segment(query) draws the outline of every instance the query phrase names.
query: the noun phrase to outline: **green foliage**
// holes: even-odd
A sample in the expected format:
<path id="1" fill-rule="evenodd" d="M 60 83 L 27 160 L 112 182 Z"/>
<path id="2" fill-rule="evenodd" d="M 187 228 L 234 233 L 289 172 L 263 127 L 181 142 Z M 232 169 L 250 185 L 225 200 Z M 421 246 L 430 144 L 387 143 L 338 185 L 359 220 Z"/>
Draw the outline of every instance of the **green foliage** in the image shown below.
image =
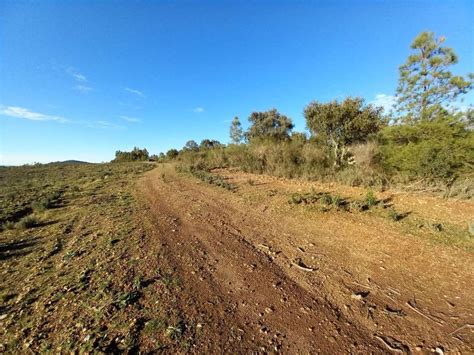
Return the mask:
<path id="1" fill-rule="evenodd" d="M 237 190 L 237 186 L 228 182 L 227 182 L 225 178 L 219 175 L 215 174 L 211 174 L 203 170 L 200 170 L 193 168 L 190 171 L 192 174 L 201 180 L 209 184 L 215 185 L 226 189 L 233 192 Z"/>
<path id="2" fill-rule="evenodd" d="M 53 207 L 54 205 L 52 200 L 46 197 L 42 197 L 41 199 L 32 203 L 32 208 L 36 211 L 40 212 Z"/>
<path id="3" fill-rule="evenodd" d="M 436 39 L 433 32 L 422 32 L 416 37 L 411 46 L 415 53 L 409 56 L 406 63 L 399 67 L 400 76 L 397 91 L 397 111 L 406 115 L 400 119 L 405 123 L 414 123 L 426 120 L 433 120 L 446 113 L 445 107 L 454 101 L 459 95 L 467 93 L 473 86 L 473 75 L 469 74 L 467 80 L 461 76 L 455 76 L 449 71 L 449 67 L 457 63 L 458 59 L 452 48 L 441 46 L 446 38 L 442 37 Z"/>
<path id="4" fill-rule="evenodd" d="M 2 224 L 2 230 L 11 230 L 15 228 L 15 222 L 11 221 L 7 221 Z"/>
<path id="5" fill-rule="evenodd" d="M 35 227 L 40 223 L 39 219 L 37 217 L 30 215 L 23 217 L 18 223 L 17 221 L 16 227 L 20 229 L 27 229 Z"/>
<path id="6" fill-rule="evenodd" d="M 294 126 L 290 118 L 279 113 L 276 109 L 273 109 L 265 112 L 253 112 L 248 119 L 251 125 L 246 135 L 249 141 L 256 140 L 272 140 L 281 141 L 289 138 L 289 135 Z"/>
<path id="7" fill-rule="evenodd" d="M 140 298 L 140 294 L 138 291 L 134 290 L 135 291 L 127 292 L 123 293 L 119 295 L 115 301 L 115 305 L 119 308 L 124 308 L 131 304 L 135 303 Z"/>
<path id="8" fill-rule="evenodd" d="M 169 159 L 174 159 L 179 155 L 179 151 L 176 149 L 171 149 L 167 151 L 166 156 Z"/>
<path id="9" fill-rule="evenodd" d="M 474 134 L 472 130 L 468 130 L 463 122 L 451 117 L 450 119 L 440 119 L 432 121 L 421 121 L 412 125 L 397 125 L 386 127 L 382 132 L 381 137 L 382 147 L 381 145 L 382 162 L 387 172 L 393 174 L 405 174 L 411 177 L 421 177 L 433 180 L 451 180 L 462 173 L 471 171 L 474 163 Z"/>
<path id="10" fill-rule="evenodd" d="M 349 97 L 341 102 L 335 100 L 328 103 L 311 102 L 304 110 L 307 126 L 311 135 L 309 140 L 305 133 L 292 132 L 293 126 L 291 120 L 274 109 L 266 112 L 254 112 L 249 116 L 250 128 L 245 134 L 246 144 L 239 144 L 242 140 L 242 130 L 239 119 L 235 116 L 229 133 L 234 144 L 223 146 L 219 142 L 206 139 L 199 146 L 193 141 L 189 141 L 178 157 L 182 165 L 193 166 L 198 170 L 208 171 L 217 167 L 237 167 L 248 172 L 263 173 L 290 178 L 295 177 L 328 181 L 336 181 L 354 186 L 371 186 L 383 189 L 390 183 L 400 181 L 407 182 L 421 177 L 430 183 L 443 184 L 449 189 L 448 195 L 472 196 L 472 169 L 474 162 L 473 109 L 451 115 L 447 110 L 447 104 L 472 87 L 472 75 L 469 80 L 454 76 L 446 69 L 458 60 L 452 50 L 441 46 L 444 39 L 435 39 L 432 33 L 425 32 L 419 35 L 411 46 L 416 51 L 400 69 L 400 83 L 398 91 L 399 109 L 406 117 L 397 124 L 393 120 L 387 126 L 387 119 L 382 116 L 382 108 L 364 104 L 364 99 Z M 369 208 L 376 203 L 375 196 L 367 196 L 366 201 L 361 201 L 361 208 Z M 304 203 L 308 199 L 294 196 L 291 203 Z M 321 200 L 331 204 L 330 196 L 322 196 Z M 456 185 L 458 177 L 465 179 L 463 183 Z M 175 158 L 179 153 L 173 152 Z"/>
<path id="11" fill-rule="evenodd" d="M 230 137 L 233 144 L 240 144 L 244 137 L 243 131 L 241 125 L 240 120 L 236 115 L 232 121 L 230 129 Z"/>
<path id="12" fill-rule="evenodd" d="M 391 220 L 396 222 L 402 219 L 404 217 L 396 211 L 395 208 L 391 207 L 389 207 L 387 212 L 388 216 Z"/>
<path id="13" fill-rule="evenodd" d="M 374 193 L 372 190 L 368 190 L 366 194 L 364 202 L 370 208 L 378 204 L 378 202 L 379 202 Z"/>
<path id="14" fill-rule="evenodd" d="M 116 151 L 115 156 L 115 160 L 114 158 L 113 162 L 122 162 L 141 161 L 147 161 L 149 158 L 149 154 L 147 150 L 145 149 L 141 149 L 137 147 L 133 147 L 135 148 L 130 152 L 128 152 Z"/>
<path id="15" fill-rule="evenodd" d="M 198 151 L 199 149 L 199 145 L 193 140 L 188 140 L 183 148 L 183 150 L 188 151 Z"/>
<path id="16" fill-rule="evenodd" d="M 202 140 L 199 146 L 200 151 L 201 150 L 210 149 L 219 148 L 223 147 L 223 144 L 216 140 L 215 140 L 206 139 Z"/>
<path id="17" fill-rule="evenodd" d="M 371 105 L 364 106 L 364 101 L 360 98 L 353 98 L 349 97 L 340 103 L 335 100 L 325 104 L 316 102 L 310 103 L 304 110 L 307 126 L 310 130 L 312 135 L 331 149 L 336 167 L 340 167 L 346 163 L 349 151 L 349 146 L 355 144 L 365 142 L 381 128 L 383 122 L 381 118 L 382 108 L 376 108 Z"/>

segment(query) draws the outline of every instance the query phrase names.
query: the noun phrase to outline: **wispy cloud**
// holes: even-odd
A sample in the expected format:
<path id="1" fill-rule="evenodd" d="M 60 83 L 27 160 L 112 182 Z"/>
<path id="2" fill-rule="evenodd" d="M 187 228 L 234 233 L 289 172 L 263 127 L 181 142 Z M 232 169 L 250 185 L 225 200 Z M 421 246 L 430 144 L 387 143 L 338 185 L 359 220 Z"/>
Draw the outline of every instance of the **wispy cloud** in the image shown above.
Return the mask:
<path id="1" fill-rule="evenodd" d="M 125 87 L 124 90 L 128 92 L 143 98 L 146 96 L 141 91 L 127 87 Z"/>
<path id="2" fill-rule="evenodd" d="M 193 112 L 197 113 L 201 113 L 205 111 L 203 107 L 197 107 L 193 109 Z"/>
<path id="3" fill-rule="evenodd" d="M 5 116 L 33 121 L 53 121 L 63 123 L 67 123 L 84 127 L 88 128 L 103 129 L 124 129 L 125 127 L 114 123 L 103 120 L 91 121 L 74 120 L 70 120 L 60 116 L 50 115 L 42 113 L 32 111 L 26 108 L 15 106 L 4 106 L 0 105 L 0 116 Z M 124 116 L 121 118 L 127 117 L 129 120 L 129 122 L 137 122 L 140 120 L 125 116 Z"/>
<path id="4" fill-rule="evenodd" d="M 135 122 L 140 122 L 141 120 L 137 118 L 127 116 L 123 115 L 124 116 L 120 116 L 120 118 L 128 122 L 137 123 Z"/>
<path id="5" fill-rule="evenodd" d="M 0 106 L 0 115 L 8 116 L 11 117 L 24 119 L 34 121 L 55 121 L 63 123 L 70 121 L 63 117 L 45 114 L 32 111 L 26 108 L 15 106 Z"/>
<path id="6" fill-rule="evenodd" d="M 88 82 L 88 81 L 85 75 L 82 74 L 74 68 L 72 67 L 68 67 L 66 70 L 66 72 L 78 82 L 82 82 L 83 83 Z"/>
<path id="7" fill-rule="evenodd" d="M 394 109 L 396 102 L 396 97 L 392 95 L 382 94 L 382 93 L 376 95 L 374 100 L 370 101 L 369 103 L 375 106 L 382 107 L 384 108 L 384 113 L 388 113 Z"/>
<path id="8" fill-rule="evenodd" d="M 77 85 L 73 88 L 81 92 L 82 93 L 87 93 L 93 90 L 93 88 L 89 86 L 83 85 Z"/>
<path id="9" fill-rule="evenodd" d="M 81 73 L 76 69 L 72 67 L 68 67 L 67 69 L 66 67 L 66 73 L 73 78 L 77 85 L 74 86 L 73 89 L 80 92 L 84 94 L 89 92 L 93 90 L 93 88 L 87 83 L 89 82 L 86 76 Z"/>
<path id="10" fill-rule="evenodd" d="M 99 121 L 95 121 L 92 125 L 92 127 L 107 129 L 121 129 L 125 127 L 118 125 L 109 122 L 108 121 L 100 120 Z"/>

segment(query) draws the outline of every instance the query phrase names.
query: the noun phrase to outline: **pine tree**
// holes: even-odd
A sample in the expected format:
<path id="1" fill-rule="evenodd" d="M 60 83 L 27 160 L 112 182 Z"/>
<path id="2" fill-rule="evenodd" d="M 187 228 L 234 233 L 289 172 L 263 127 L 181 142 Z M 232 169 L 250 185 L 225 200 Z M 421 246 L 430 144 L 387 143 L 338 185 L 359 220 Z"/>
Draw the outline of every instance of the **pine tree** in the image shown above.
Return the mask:
<path id="1" fill-rule="evenodd" d="M 230 137 L 232 141 L 234 144 L 238 144 L 242 141 L 243 137 L 243 132 L 240 121 L 238 117 L 234 117 L 234 118 L 231 124 L 230 131 Z"/>
<path id="2" fill-rule="evenodd" d="M 442 114 L 459 95 L 467 93 L 472 87 L 473 74 L 469 74 L 467 79 L 454 75 L 449 71 L 449 67 L 457 63 L 458 58 L 452 48 L 441 46 L 446 38 L 442 37 L 436 39 L 433 32 L 422 32 L 416 37 L 410 47 L 416 52 L 409 56 L 406 63 L 399 67 L 400 76 L 397 91 L 397 111 L 403 115 L 402 122 L 407 123 L 415 123 L 421 121 L 430 121 Z"/>

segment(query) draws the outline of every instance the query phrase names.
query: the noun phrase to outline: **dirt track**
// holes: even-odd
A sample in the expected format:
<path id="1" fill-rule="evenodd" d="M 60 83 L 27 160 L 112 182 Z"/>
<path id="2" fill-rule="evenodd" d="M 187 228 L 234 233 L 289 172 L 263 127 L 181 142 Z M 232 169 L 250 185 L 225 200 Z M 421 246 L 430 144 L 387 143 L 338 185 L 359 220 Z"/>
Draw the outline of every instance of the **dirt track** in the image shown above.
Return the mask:
<path id="1" fill-rule="evenodd" d="M 336 212 L 318 213 L 287 204 L 287 192 L 305 188 L 301 183 L 228 171 L 219 172 L 240 188 L 234 193 L 203 183 L 192 177 L 177 175 L 172 167 L 164 166 L 150 172 L 138 183 L 140 197 L 145 203 L 148 214 L 148 249 L 154 251 L 159 244 L 159 258 L 178 275 L 183 289 L 177 301 L 180 311 L 195 323 L 197 329 L 193 351 L 264 351 L 340 353 L 344 351 L 366 353 L 432 351 L 473 351 L 473 262 L 472 253 L 460 248 L 432 243 L 425 237 L 405 232 L 395 223 L 367 215 Z M 436 211 L 435 216 L 443 216 L 448 221 L 462 221 L 459 215 L 474 216 L 474 208 L 470 202 L 446 202 L 430 198 L 425 200 Z M 407 196 L 397 196 L 394 201 L 417 212 L 415 200 Z M 430 208 L 419 208 L 419 214 L 429 218 Z M 249 176 L 256 182 L 248 184 Z M 435 209 L 432 201 L 440 202 Z"/>

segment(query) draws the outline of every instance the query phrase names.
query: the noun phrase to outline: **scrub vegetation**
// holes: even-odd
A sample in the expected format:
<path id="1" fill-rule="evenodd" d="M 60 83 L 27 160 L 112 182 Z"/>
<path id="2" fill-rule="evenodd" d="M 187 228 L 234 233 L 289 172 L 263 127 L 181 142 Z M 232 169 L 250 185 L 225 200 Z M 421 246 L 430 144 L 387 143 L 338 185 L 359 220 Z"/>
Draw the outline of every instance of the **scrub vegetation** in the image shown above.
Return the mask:
<path id="1" fill-rule="evenodd" d="M 171 150 L 157 158 L 161 161 L 178 160 L 183 164 L 207 170 L 218 167 L 236 167 L 248 172 L 269 174 L 282 177 L 339 182 L 353 186 L 369 186 L 383 190 L 389 187 L 424 190 L 435 190 L 452 197 L 472 198 L 474 193 L 473 178 L 474 150 L 473 109 L 455 110 L 454 101 L 473 88 L 472 73 L 465 77 L 453 75 L 449 68 L 459 60 L 451 48 L 443 46 L 444 37 L 436 38 L 432 32 L 424 32 L 415 38 L 411 46 L 413 53 L 401 67 L 397 99 L 397 104 L 391 112 L 383 112 L 382 108 L 367 104 L 361 98 L 349 97 L 341 101 L 335 100 L 325 103 L 312 101 L 303 109 L 309 134 L 304 132 L 294 132 L 292 120 L 275 109 L 263 112 L 254 112 L 249 115 L 249 127 L 245 132 L 238 117 L 233 118 L 230 130 L 231 144 L 225 146 L 217 142 L 209 146 L 207 138 L 200 144 L 190 140 L 181 151 Z"/>
<path id="2" fill-rule="evenodd" d="M 0 353 L 347 353 L 472 353 L 472 311 L 474 304 L 471 289 L 474 242 L 473 168 L 474 160 L 473 110 L 456 110 L 453 103 L 472 88 L 472 74 L 465 77 L 452 74 L 449 69 L 458 60 L 453 50 L 443 46 L 444 38 L 425 31 L 412 42 L 413 53 L 400 68 L 397 104 L 390 113 L 354 97 L 326 102 L 311 101 L 303 110 L 308 132 L 295 132 L 291 118 L 275 109 L 250 113 L 246 130 L 237 116 L 231 121 L 229 145 L 210 139 L 187 141 L 183 148 L 151 156 L 147 149 L 135 147 L 132 151 L 117 151 L 111 163 L 93 164 L 74 161 L 0 168 Z"/>

